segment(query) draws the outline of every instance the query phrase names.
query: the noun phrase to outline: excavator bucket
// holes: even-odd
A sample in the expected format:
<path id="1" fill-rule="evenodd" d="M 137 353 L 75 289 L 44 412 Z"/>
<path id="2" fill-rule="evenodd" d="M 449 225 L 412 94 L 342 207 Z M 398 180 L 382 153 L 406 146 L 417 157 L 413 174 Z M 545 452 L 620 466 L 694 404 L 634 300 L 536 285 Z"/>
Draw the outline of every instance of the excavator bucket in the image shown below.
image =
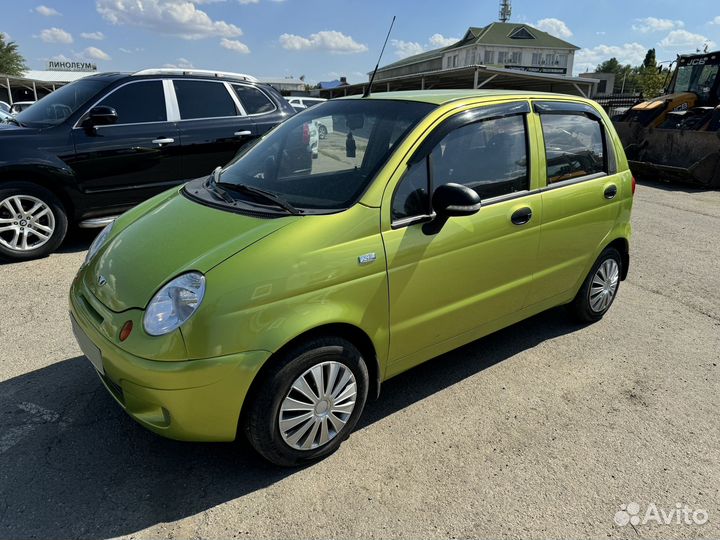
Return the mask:
<path id="1" fill-rule="evenodd" d="M 673 182 L 686 183 L 712 188 L 720 188 L 720 131 L 701 131 L 674 129 L 646 128 L 635 122 L 620 122 L 613 122 L 622 142 L 633 174 L 639 178 L 655 179 Z"/>

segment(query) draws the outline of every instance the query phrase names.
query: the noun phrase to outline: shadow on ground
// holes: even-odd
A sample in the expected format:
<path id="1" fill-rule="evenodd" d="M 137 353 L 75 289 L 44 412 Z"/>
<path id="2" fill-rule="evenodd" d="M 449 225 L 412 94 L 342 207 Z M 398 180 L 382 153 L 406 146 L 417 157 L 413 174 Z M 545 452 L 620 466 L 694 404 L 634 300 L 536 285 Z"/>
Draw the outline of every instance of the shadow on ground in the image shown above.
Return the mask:
<path id="1" fill-rule="evenodd" d="M 0 383 L 0 538 L 106 538 L 135 532 L 158 523 L 179 520 L 268 486 L 297 471 L 277 468 L 264 462 L 244 443 L 226 444 L 181 443 L 160 438 L 137 425 L 120 410 L 104 389 L 84 357 L 76 357 L 4 382 Z M 569 322 L 561 308 L 545 313 L 435 359 L 387 382 L 378 401 L 370 402 L 361 421 L 361 427 L 380 421 L 392 414 L 539 343 L 580 328 Z"/>
<path id="2" fill-rule="evenodd" d="M 662 190 L 665 191 L 689 193 L 701 193 L 705 192 L 718 191 L 718 188 L 701 186 L 694 184 L 671 181 L 667 181 L 653 180 L 645 178 L 637 178 L 637 183 L 640 185 Z"/>

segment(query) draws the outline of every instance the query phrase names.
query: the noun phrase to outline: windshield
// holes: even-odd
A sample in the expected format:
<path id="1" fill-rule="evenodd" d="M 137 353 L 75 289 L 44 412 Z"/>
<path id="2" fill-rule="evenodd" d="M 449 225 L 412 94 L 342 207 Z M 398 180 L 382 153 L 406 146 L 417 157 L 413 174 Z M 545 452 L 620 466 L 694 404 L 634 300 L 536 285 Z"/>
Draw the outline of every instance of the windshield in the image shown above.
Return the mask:
<path id="1" fill-rule="evenodd" d="M 708 97 L 715 83 L 720 65 L 716 64 L 706 64 L 684 65 L 678 67 L 674 92 L 692 92 L 697 94 L 702 101 Z"/>
<path id="2" fill-rule="evenodd" d="M 427 103 L 366 99 L 329 101 L 306 110 L 290 118 L 268 134 L 256 144 L 240 153 L 220 175 L 219 184 L 242 184 L 264 190 L 280 197 L 298 209 L 309 210 L 341 210 L 349 207 L 360 197 L 373 177 L 402 139 L 434 106 Z M 247 197 L 238 190 L 232 190 L 233 197 Z"/>
<path id="3" fill-rule="evenodd" d="M 92 80 L 79 80 L 61 87 L 43 98 L 17 115 L 16 119 L 21 125 L 40 126 L 57 125 L 70 116 L 102 89 L 108 85 L 107 81 L 100 81 Z"/>

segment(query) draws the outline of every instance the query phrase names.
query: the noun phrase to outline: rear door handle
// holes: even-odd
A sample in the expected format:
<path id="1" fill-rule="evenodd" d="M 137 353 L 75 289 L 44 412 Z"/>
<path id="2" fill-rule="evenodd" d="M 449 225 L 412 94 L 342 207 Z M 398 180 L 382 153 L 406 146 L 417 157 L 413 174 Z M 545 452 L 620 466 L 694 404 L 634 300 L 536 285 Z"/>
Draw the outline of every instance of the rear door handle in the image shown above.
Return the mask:
<path id="1" fill-rule="evenodd" d="M 617 194 L 617 186 L 613 184 L 610 184 L 612 185 L 607 186 L 604 191 L 604 197 L 609 200 L 614 198 Z"/>
<path id="2" fill-rule="evenodd" d="M 524 207 L 515 211 L 511 216 L 511 222 L 516 225 L 523 225 L 527 223 L 531 220 L 532 216 L 532 209 L 529 207 Z"/>
<path id="3" fill-rule="evenodd" d="M 165 144 L 169 144 L 174 142 L 174 138 L 159 138 L 152 140 L 152 143 L 161 145 Z"/>
<path id="4" fill-rule="evenodd" d="M 243 131 L 238 131 L 233 134 L 237 137 L 248 136 L 252 135 L 252 132 L 249 130 L 241 130 Z"/>

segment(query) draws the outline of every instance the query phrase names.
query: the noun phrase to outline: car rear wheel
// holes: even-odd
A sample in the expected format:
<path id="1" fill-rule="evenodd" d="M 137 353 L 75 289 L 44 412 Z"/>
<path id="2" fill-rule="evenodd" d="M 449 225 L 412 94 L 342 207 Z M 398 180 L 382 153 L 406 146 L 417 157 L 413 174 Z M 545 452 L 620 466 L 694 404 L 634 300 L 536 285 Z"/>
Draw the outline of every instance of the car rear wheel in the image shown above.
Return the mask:
<path id="1" fill-rule="evenodd" d="M 22 261 L 46 256 L 55 250 L 63 240 L 67 231 L 67 216 L 62 204 L 53 193 L 35 184 L 21 182 L 2 185 L 0 189 L 0 257 L 12 261 Z"/>
<path id="2" fill-rule="evenodd" d="M 575 318 L 582 322 L 594 322 L 600 320 L 609 309 L 617 295 L 622 271 L 622 256 L 615 248 L 610 247 L 605 249 L 600 255 L 582 285 L 574 300 L 569 306 L 571 312 Z"/>
<path id="3" fill-rule="evenodd" d="M 295 466 L 320 460 L 335 451 L 349 435 L 360 417 L 366 401 L 368 389 L 368 371 L 361 354 L 353 344 L 341 338 L 328 337 L 314 339 L 284 354 L 265 376 L 251 399 L 244 423 L 244 430 L 251 445 L 267 460 L 280 466 Z"/>

